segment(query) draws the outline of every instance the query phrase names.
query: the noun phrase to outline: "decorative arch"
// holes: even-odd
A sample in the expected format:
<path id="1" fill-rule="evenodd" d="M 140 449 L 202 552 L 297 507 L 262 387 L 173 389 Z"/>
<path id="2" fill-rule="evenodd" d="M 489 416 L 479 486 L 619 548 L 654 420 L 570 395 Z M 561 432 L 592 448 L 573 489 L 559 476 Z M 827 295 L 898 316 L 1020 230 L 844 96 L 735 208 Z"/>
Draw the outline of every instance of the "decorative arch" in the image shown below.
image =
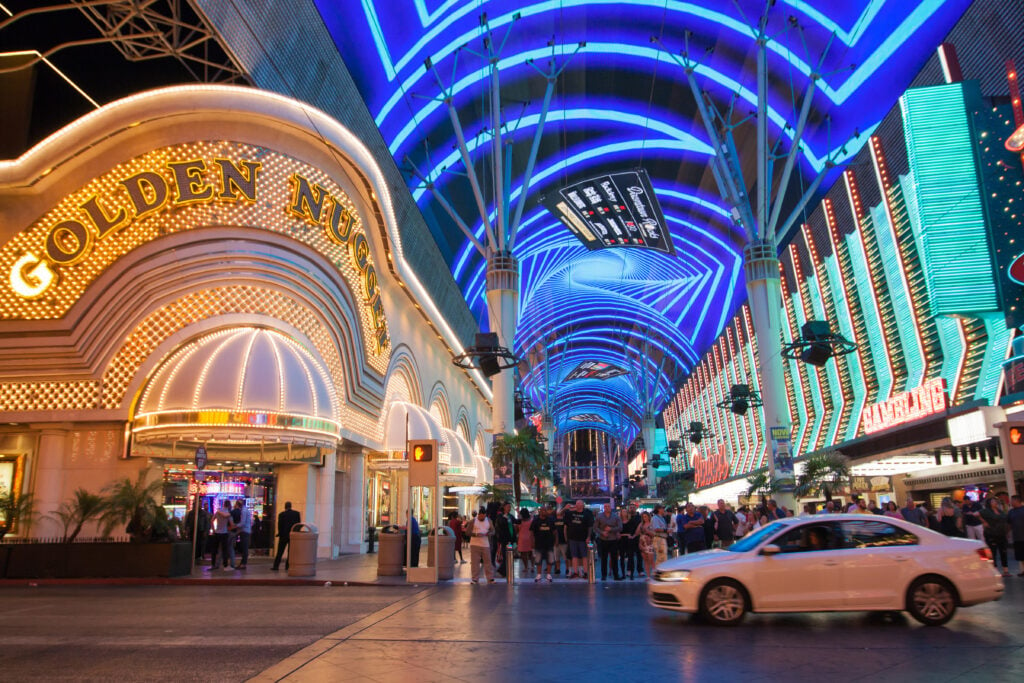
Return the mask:
<path id="1" fill-rule="evenodd" d="M 464 405 L 460 405 L 456 413 L 453 429 L 460 434 L 465 441 L 469 444 L 473 441 L 469 423 L 469 417 L 467 409 Z"/>
<path id="2" fill-rule="evenodd" d="M 441 381 L 437 381 L 432 388 L 428 404 L 428 408 L 438 421 L 444 428 L 451 429 L 452 425 L 450 406 L 446 387 Z"/>
<path id="3" fill-rule="evenodd" d="M 385 402 L 389 403 L 393 400 L 398 399 L 418 405 L 423 405 L 423 395 L 420 383 L 420 374 L 417 362 L 413 353 L 409 346 L 405 344 L 399 344 L 393 348 L 391 360 L 386 379 Z M 392 395 L 393 386 L 397 394 Z"/>

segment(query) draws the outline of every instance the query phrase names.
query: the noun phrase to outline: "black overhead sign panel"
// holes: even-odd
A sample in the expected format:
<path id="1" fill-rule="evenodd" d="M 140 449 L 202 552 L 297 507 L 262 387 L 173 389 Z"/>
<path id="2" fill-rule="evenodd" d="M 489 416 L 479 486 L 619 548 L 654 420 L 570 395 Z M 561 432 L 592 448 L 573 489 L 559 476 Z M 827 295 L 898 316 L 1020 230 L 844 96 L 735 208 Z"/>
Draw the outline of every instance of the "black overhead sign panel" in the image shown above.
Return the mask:
<path id="1" fill-rule="evenodd" d="M 557 198 L 548 204 L 548 208 L 591 250 L 612 247 L 635 247 L 651 249 L 674 255 L 674 250 L 661 209 L 646 172 L 642 169 L 599 176 L 561 189 Z"/>
<path id="2" fill-rule="evenodd" d="M 583 361 L 566 376 L 564 381 L 568 381 L 580 379 L 592 379 L 605 380 L 627 374 L 626 370 L 622 368 L 608 363 L 596 361 Z"/>

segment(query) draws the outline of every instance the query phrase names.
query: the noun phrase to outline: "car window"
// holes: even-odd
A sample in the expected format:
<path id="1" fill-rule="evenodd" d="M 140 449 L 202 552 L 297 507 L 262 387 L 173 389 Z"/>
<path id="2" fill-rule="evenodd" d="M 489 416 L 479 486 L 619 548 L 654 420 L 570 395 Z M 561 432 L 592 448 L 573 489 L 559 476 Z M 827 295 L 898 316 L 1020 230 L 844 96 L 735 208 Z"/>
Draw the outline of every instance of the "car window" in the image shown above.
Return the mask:
<path id="1" fill-rule="evenodd" d="M 784 526 L 780 521 L 775 521 L 753 532 L 748 534 L 738 541 L 729 546 L 727 550 L 731 552 L 747 552 L 753 549 L 766 539 L 778 532 Z"/>
<path id="2" fill-rule="evenodd" d="M 836 523 L 816 523 L 797 526 L 773 541 L 774 544 L 779 546 L 782 553 L 808 552 L 815 551 L 834 550 L 842 547 L 842 538 Z"/>
<path id="3" fill-rule="evenodd" d="M 917 545 L 919 541 L 916 535 L 897 526 L 883 521 L 867 520 L 843 521 L 842 526 L 847 548 L 867 548 L 896 546 Z"/>

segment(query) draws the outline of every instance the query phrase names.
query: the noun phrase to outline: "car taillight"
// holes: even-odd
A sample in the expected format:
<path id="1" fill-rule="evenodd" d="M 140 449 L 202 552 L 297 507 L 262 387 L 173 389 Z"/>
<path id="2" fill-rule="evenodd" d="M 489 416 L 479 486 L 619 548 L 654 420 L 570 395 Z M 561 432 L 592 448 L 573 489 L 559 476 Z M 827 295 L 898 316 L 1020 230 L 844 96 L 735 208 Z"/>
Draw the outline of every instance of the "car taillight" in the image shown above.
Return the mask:
<path id="1" fill-rule="evenodd" d="M 991 551 L 987 546 L 982 548 L 978 548 L 976 551 L 980 558 L 984 561 L 993 561 L 993 557 Z"/>

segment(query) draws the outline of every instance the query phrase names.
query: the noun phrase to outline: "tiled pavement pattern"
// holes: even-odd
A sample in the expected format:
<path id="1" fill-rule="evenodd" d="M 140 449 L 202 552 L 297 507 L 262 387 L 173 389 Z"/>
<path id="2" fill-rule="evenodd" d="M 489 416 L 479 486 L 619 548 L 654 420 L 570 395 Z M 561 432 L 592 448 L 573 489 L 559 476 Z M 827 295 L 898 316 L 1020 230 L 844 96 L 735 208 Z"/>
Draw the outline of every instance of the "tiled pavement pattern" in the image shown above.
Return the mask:
<path id="1" fill-rule="evenodd" d="M 411 595 L 320 640 L 253 679 L 263 681 L 590 681 L 826 681 L 1024 681 L 1024 578 L 1011 577 L 1003 601 L 961 610 L 947 628 L 923 628 L 904 615 L 827 614 L 813 615 L 751 615 L 737 629 L 712 628 L 687 615 L 672 615 L 646 606 L 642 583 L 579 583 L 498 585 L 442 585 Z"/>

